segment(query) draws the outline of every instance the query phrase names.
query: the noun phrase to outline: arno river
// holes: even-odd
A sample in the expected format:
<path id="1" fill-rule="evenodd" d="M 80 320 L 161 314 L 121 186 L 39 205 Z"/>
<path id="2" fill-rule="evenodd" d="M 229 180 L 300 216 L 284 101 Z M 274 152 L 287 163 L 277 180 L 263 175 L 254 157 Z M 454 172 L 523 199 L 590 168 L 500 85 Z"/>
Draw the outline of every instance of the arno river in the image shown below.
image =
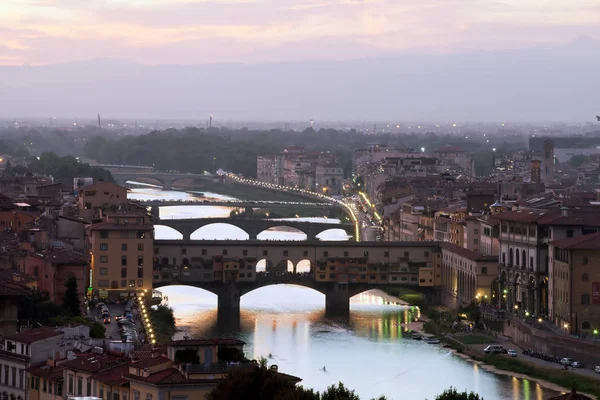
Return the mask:
<path id="1" fill-rule="evenodd" d="M 393 400 L 431 400 L 449 386 L 476 391 L 487 400 L 544 400 L 557 394 L 533 382 L 490 373 L 475 364 L 465 361 L 439 346 L 412 340 L 403 331 L 402 323 L 409 323 L 416 317 L 412 308 L 385 303 L 382 297 L 367 292 L 351 299 L 350 321 L 339 322 L 326 319 L 324 315 L 325 296 L 310 289 L 287 285 L 276 285 L 256 290 L 242 297 L 240 331 L 218 334 L 216 324 L 216 295 L 193 287 L 175 286 L 161 288 L 163 295 L 168 296 L 168 304 L 174 308 L 178 326 L 191 337 L 222 336 L 235 337 L 246 342 L 246 353 L 249 358 L 267 357 L 270 364 L 277 364 L 280 371 L 301 377 L 303 385 L 320 390 L 340 381 L 352 388 L 365 400 L 382 394 Z M 161 209 L 161 218 L 223 217 L 228 215 L 231 210 L 224 207 L 176 206 Z M 193 239 L 244 239 L 248 236 L 234 227 L 224 225 L 212 225 L 203 228 L 192 235 Z M 178 199 L 191 198 L 193 194 L 155 189 L 133 189 L 129 197 L 137 199 Z M 261 234 L 260 239 L 303 240 L 304 234 L 273 230 Z M 157 227 L 155 234 L 156 239 L 176 239 L 180 235 L 164 227 Z M 326 231 L 320 238 L 328 240 L 345 240 L 344 231 Z M 226 197 L 205 192 L 205 196 Z"/>

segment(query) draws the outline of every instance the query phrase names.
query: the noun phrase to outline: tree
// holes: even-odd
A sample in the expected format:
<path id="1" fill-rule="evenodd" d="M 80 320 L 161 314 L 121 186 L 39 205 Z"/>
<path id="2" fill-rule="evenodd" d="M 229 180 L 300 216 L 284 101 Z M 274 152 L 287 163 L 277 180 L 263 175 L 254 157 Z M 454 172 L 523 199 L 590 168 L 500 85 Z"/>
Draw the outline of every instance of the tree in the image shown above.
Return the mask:
<path id="1" fill-rule="evenodd" d="M 64 285 L 66 289 L 63 299 L 63 306 L 68 313 L 73 316 L 81 316 L 81 301 L 79 297 L 78 290 L 78 286 L 77 281 L 75 277 L 71 276 L 67 280 Z"/>
<path id="2" fill-rule="evenodd" d="M 231 347 L 219 347 L 217 355 L 219 361 L 226 362 L 246 362 L 250 361 L 245 356 L 243 352 L 237 348 Z"/>
<path id="3" fill-rule="evenodd" d="M 150 319 L 152 320 L 152 324 L 154 328 L 154 333 L 158 342 L 167 342 L 171 340 L 176 331 L 175 317 L 174 316 L 173 309 L 165 305 L 161 304 L 154 308 L 149 308 Z"/>
<path id="4" fill-rule="evenodd" d="M 325 390 L 321 396 L 321 400 L 360 400 L 353 390 L 347 389 L 341 381 L 336 385 L 331 385 Z"/>
<path id="5" fill-rule="evenodd" d="M 582 166 L 584 164 L 589 161 L 589 157 L 585 155 L 573 155 L 568 162 L 570 166 L 574 168 L 578 168 Z"/>
<path id="6" fill-rule="evenodd" d="M 36 323 L 43 325 L 47 325 L 52 317 L 63 314 L 64 312 L 63 308 L 59 305 L 51 301 L 47 293 L 42 293 L 38 291 L 34 291 L 30 295 L 20 297 L 18 303 L 18 317 L 19 323 L 29 324 L 32 325 Z"/>
<path id="7" fill-rule="evenodd" d="M 462 392 L 458 392 L 456 388 L 452 387 L 446 390 L 441 394 L 436 397 L 435 400 L 482 400 L 484 399 L 474 392 L 468 392 L 466 391 Z"/>
<path id="8" fill-rule="evenodd" d="M 209 400 L 236 400 L 240 399 L 249 400 L 319 400 L 319 395 L 312 390 L 296 386 L 294 382 L 274 370 L 267 367 L 266 360 L 262 359 L 260 363 L 255 366 L 234 368 L 229 371 L 225 379 L 218 384 L 205 398 Z"/>

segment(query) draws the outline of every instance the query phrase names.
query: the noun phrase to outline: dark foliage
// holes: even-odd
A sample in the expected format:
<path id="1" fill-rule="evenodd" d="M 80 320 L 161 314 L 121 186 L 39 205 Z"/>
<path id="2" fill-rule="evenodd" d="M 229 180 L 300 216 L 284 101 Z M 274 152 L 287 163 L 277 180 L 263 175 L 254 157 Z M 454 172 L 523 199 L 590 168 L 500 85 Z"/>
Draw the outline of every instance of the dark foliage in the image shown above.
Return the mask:
<path id="1" fill-rule="evenodd" d="M 106 170 L 97 167 L 93 167 L 86 163 L 80 163 L 75 157 L 71 156 L 60 157 L 53 153 L 43 153 L 40 157 L 32 160 L 28 167 L 28 172 L 38 173 L 46 175 L 51 175 L 57 180 L 67 184 L 72 184 L 73 178 L 80 177 L 92 177 L 96 181 L 100 180 L 109 181 L 113 180 L 112 175 Z"/>
<path id="2" fill-rule="evenodd" d="M 446 390 L 441 394 L 436 397 L 435 400 L 482 400 L 484 399 L 474 392 L 468 392 L 466 391 L 462 392 L 458 392 L 456 388 L 452 387 Z"/>
<path id="3" fill-rule="evenodd" d="M 175 320 L 173 309 L 165 305 L 162 304 L 149 309 L 149 313 L 156 339 L 160 343 L 169 342 L 176 331 Z"/>
<path id="4" fill-rule="evenodd" d="M 175 352 L 175 362 L 183 364 L 200 364 L 200 358 L 197 353 L 197 349 L 180 349 Z"/>
<path id="5" fill-rule="evenodd" d="M 67 314 L 74 316 L 81 316 L 81 300 L 79 296 L 78 289 L 78 285 L 75 277 L 70 277 L 64 284 L 66 290 L 63 299 L 63 306 Z"/>
<path id="6" fill-rule="evenodd" d="M 47 293 L 36 291 L 30 295 L 20 297 L 18 307 L 18 318 L 20 324 L 24 324 L 35 325 L 35 324 L 48 325 L 51 318 L 65 314 L 64 309 L 59 305 L 51 301 Z"/>
<path id="7" fill-rule="evenodd" d="M 230 347 L 220 347 L 217 354 L 219 361 L 226 362 L 246 362 L 251 361 L 247 359 L 242 351 L 236 348 Z"/>

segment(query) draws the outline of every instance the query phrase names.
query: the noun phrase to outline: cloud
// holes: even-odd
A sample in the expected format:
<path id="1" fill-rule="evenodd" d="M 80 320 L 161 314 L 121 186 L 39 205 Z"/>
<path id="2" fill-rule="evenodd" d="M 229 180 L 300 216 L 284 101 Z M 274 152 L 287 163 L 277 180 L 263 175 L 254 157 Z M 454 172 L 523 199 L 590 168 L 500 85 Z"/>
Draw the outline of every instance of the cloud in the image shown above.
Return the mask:
<path id="1" fill-rule="evenodd" d="M 549 3 L 532 0 L 253 0 L 1 0 L 0 5 L 0 25 L 6 33 L 0 37 L 0 44 L 4 49 L 19 50 L 17 54 L 2 50 L 0 64 L 16 61 L 37 64 L 61 62 L 96 57 L 100 54 L 106 57 L 123 57 L 138 61 L 161 63 L 177 62 L 181 63 L 202 62 L 202 57 L 185 50 L 186 46 L 201 52 L 204 48 L 213 55 L 212 61 L 246 61 L 249 54 L 268 54 L 268 58 L 295 59 L 322 54 L 326 58 L 341 59 L 379 51 L 383 54 L 410 49 L 426 49 L 439 52 L 519 47 L 539 43 L 565 42 L 581 34 L 600 37 L 600 10 L 596 0 L 555 0 Z M 318 51 L 327 40 L 327 51 Z"/>

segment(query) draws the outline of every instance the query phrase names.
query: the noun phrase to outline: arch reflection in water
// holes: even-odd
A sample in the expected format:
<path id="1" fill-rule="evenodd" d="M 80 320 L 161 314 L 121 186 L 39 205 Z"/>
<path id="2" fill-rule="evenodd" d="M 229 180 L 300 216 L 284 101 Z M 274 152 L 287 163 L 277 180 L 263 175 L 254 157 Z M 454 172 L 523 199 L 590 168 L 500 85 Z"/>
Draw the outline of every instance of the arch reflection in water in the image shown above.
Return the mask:
<path id="1" fill-rule="evenodd" d="M 409 323 L 418 317 L 418 309 L 390 304 L 367 293 L 352 298 L 350 319 L 337 321 L 324 318 L 324 295 L 309 289 L 283 285 L 277 285 L 254 290 L 241 298 L 241 323 L 238 330 L 219 334 L 217 327 L 216 296 L 198 289 L 179 286 L 159 289 L 166 295 L 178 318 L 179 327 L 188 326 L 191 337 L 233 337 L 247 342 L 245 349 L 248 358 L 272 355 L 271 363 L 278 364 L 282 371 L 302 377 L 305 386 L 321 390 L 340 380 L 353 387 L 362 398 L 370 398 L 383 394 L 391 398 L 414 399 L 433 398 L 449 386 L 478 391 L 484 398 L 498 400 L 536 399 L 539 390 L 545 399 L 556 393 L 530 385 L 529 390 L 522 383 L 514 394 L 511 378 L 491 374 L 480 368 L 476 371 L 474 365 L 451 355 L 448 350 L 406 337 L 404 323 Z M 191 312 L 190 303 L 196 303 L 196 313 Z M 318 369 L 327 366 L 327 375 Z"/>

